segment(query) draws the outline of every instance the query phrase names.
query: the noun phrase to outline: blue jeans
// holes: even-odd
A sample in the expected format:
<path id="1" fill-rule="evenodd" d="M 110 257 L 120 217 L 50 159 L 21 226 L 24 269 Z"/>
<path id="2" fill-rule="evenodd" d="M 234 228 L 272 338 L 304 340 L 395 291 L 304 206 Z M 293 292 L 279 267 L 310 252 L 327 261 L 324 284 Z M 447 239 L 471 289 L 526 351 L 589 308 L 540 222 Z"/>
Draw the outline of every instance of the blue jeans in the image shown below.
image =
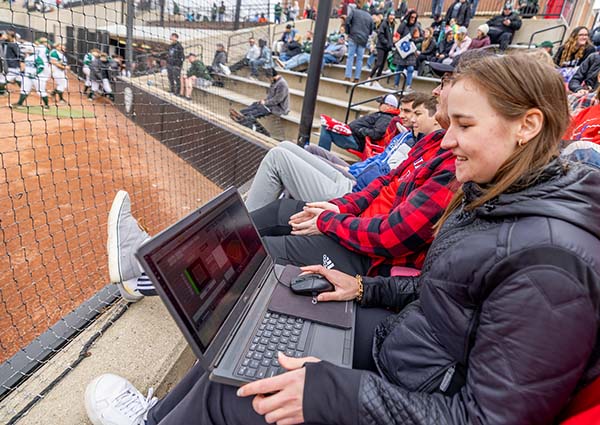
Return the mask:
<path id="1" fill-rule="evenodd" d="M 354 64 L 354 60 L 356 56 L 355 79 L 360 80 L 361 73 L 365 48 L 365 46 L 360 46 L 355 43 L 351 38 L 348 43 L 348 54 L 346 67 L 345 72 L 345 78 L 352 78 L 352 68 Z"/>
<path id="2" fill-rule="evenodd" d="M 406 81 L 406 86 L 410 86 L 412 82 L 414 69 L 414 65 L 413 67 L 412 65 L 407 67 L 399 66 L 396 67 L 396 72 L 398 72 L 402 71 L 406 69 L 407 76 Z M 395 75 L 395 81 L 394 85 L 398 87 L 400 80 L 400 74 Z"/>
<path id="3" fill-rule="evenodd" d="M 304 64 L 309 63 L 310 58 L 310 54 L 308 53 L 302 53 L 300 54 L 295 56 L 290 59 L 284 63 L 284 69 L 289 70 L 297 67 Z"/>
<path id="4" fill-rule="evenodd" d="M 292 59 L 292 58 L 288 56 L 288 55 L 284 53 L 280 53 L 279 55 L 279 59 L 282 61 L 286 61 Z"/>
<path id="5" fill-rule="evenodd" d="M 323 57 L 323 63 L 321 69 L 323 69 L 326 64 L 335 64 L 339 63 L 339 60 L 333 55 L 329 53 L 325 53 Z"/>
<path id="6" fill-rule="evenodd" d="M 477 10 L 478 5 L 479 1 L 480 0 L 471 0 L 471 16 L 474 17 Z"/>
<path id="7" fill-rule="evenodd" d="M 321 128 L 320 137 L 318 145 L 324 149 L 330 151 L 332 143 L 344 149 L 360 149 L 356 141 L 352 135 L 348 136 L 338 134 L 326 129 L 323 125 Z"/>
<path id="8" fill-rule="evenodd" d="M 375 52 L 373 53 L 371 53 L 368 59 L 366 64 L 369 69 L 371 69 L 373 66 L 375 62 L 377 55 L 377 53 Z"/>
<path id="9" fill-rule="evenodd" d="M 264 66 L 266 62 L 266 60 L 262 58 L 261 58 L 254 60 L 250 60 L 251 75 L 254 76 L 258 76 L 258 68 Z"/>
<path id="10" fill-rule="evenodd" d="M 443 11 L 442 9 L 443 7 L 444 0 L 432 0 L 432 14 L 435 15 L 441 16 Z"/>

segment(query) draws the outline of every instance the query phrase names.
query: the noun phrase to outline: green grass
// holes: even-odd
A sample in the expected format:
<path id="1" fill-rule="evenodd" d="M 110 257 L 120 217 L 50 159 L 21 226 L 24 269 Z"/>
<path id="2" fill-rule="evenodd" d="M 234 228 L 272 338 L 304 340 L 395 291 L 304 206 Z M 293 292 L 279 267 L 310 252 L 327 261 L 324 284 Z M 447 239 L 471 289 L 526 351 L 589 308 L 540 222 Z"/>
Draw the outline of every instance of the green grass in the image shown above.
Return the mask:
<path id="1" fill-rule="evenodd" d="M 51 109 L 45 110 L 40 106 L 30 106 L 24 107 L 20 109 L 16 109 L 17 112 L 27 113 L 37 115 L 42 115 L 60 118 L 71 118 L 75 119 L 86 118 L 96 118 L 93 112 L 84 110 L 79 108 L 74 108 L 70 106 L 66 105 L 61 107 L 54 106 L 50 106 Z"/>

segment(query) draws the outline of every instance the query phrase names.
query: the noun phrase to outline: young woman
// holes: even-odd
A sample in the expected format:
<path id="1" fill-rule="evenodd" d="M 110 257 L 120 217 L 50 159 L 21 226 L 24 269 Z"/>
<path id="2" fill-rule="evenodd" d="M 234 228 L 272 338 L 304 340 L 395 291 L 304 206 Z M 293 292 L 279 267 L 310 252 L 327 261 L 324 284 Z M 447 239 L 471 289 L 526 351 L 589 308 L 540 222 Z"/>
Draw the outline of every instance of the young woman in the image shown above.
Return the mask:
<path id="1" fill-rule="evenodd" d="M 554 58 L 555 63 L 560 69 L 566 82 L 568 82 L 575 72 L 577 67 L 591 54 L 595 52 L 595 46 L 590 42 L 589 31 L 585 26 L 579 26 L 574 29 L 565 43 L 561 46 L 559 48 Z"/>
<path id="2" fill-rule="evenodd" d="M 451 31 L 446 31 L 445 36 L 437 46 L 437 52 L 434 58 L 431 60 L 437 62 L 441 62 L 447 58 L 454 44 L 454 33 Z"/>
<path id="3" fill-rule="evenodd" d="M 417 67 L 420 74 L 421 72 L 423 63 L 426 61 L 430 61 L 435 55 L 437 48 L 437 44 L 433 37 L 433 28 L 426 28 L 424 31 L 424 37 L 422 42 L 420 51 L 418 52 L 417 59 Z"/>
<path id="4" fill-rule="evenodd" d="M 459 56 L 468 50 L 471 44 L 472 40 L 467 34 L 467 29 L 462 26 L 458 30 L 456 40 L 450 51 L 446 60 L 449 62 L 456 61 Z"/>
<path id="5" fill-rule="evenodd" d="M 418 13 L 414 10 L 410 10 L 399 26 L 397 31 L 394 36 L 394 43 L 409 34 L 411 35 L 411 41 L 416 45 L 422 41 L 423 32 L 418 21 Z M 406 75 L 407 73 L 405 90 L 410 92 L 413 77 L 413 73 L 417 64 L 416 52 L 413 52 L 404 57 L 399 53 L 397 48 L 394 48 L 392 62 L 395 67 L 395 72 L 406 70 Z M 400 80 L 400 75 L 396 75 L 393 87 L 398 88 Z"/>
<path id="6" fill-rule="evenodd" d="M 194 367 L 177 387 L 155 407 L 124 380 L 107 377 L 94 383 L 93 398 L 148 419 L 147 425 L 188 423 L 209 424 L 317 423 L 322 424 L 548 424 L 554 421 L 573 393 L 594 379 L 599 373 L 600 261 L 600 172 L 590 167 L 558 158 L 558 146 L 569 119 L 565 91 L 560 75 L 526 55 L 481 58 L 462 69 L 453 83 L 444 77 L 440 100 L 446 97 L 450 126 L 442 144 L 456 156 L 456 178 L 462 185 L 437 227 L 437 235 L 419 277 L 360 278 L 314 265 L 303 270 L 322 274 L 335 285 L 335 291 L 319 294 L 319 301 L 356 299 L 364 308 L 358 308 L 353 369 L 344 369 L 314 358 L 294 359 L 279 355 L 279 363 L 290 372 L 248 384 L 238 389 L 209 382 L 199 367 Z M 111 397 L 99 397 L 101 386 Z M 401 311 L 397 315 L 384 307 Z M 113 406 L 109 413 L 121 411 Z"/>

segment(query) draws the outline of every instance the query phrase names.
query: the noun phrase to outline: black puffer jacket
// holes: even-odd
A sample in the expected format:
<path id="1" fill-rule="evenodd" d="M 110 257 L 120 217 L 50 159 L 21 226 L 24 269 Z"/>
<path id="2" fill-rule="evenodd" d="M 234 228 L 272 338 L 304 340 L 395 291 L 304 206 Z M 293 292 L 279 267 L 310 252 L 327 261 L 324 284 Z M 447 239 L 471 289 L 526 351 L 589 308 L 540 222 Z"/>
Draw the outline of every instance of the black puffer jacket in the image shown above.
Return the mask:
<path id="1" fill-rule="evenodd" d="M 397 109 L 389 112 L 378 112 L 362 116 L 348 124 L 359 147 L 360 152 L 364 149 L 367 135 L 369 137 L 374 141 L 378 141 L 383 137 L 392 118 L 398 114 Z"/>
<path id="2" fill-rule="evenodd" d="M 431 246 L 420 278 L 365 278 L 364 304 L 403 307 L 402 311 L 381 323 L 374 333 L 373 355 L 380 374 L 336 367 L 326 362 L 307 365 L 303 407 L 306 422 L 334 424 L 520 424 L 551 424 L 578 385 L 587 383 L 600 374 L 598 330 L 600 310 L 600 172 L 575 163 L 556 160 L 548 166 L 535 185 L 518 193 L 504 194 L 472 212 L 456 211 L 448 220 Z M 477 192 L 475 185 L 465 184 L 466 199 L 473 199 Z"/>
<path id="3" fill-rule="evenodd" d="M 586 88 L 591 91 L 596 89 L 598 82 L 597 78 L 600 71 L 600 53 L 594 53 L 587 57 L 587 59 L 583 61 L 581 65 L 572 78 L 569 83 L 569 89 L 574 92 L 576 92 L 582 89 Z"/>
<path id="4" fill-rule="evenodd" d="M 388 20 L 384 20 L 381 24 L 378 30 L 377 37 L 376 48 L 384 50 L 391 50 L 394 46 L 393 40 L 393 36 L 395 29 L 395 24 L 393 23 L 390 24 Z"/>

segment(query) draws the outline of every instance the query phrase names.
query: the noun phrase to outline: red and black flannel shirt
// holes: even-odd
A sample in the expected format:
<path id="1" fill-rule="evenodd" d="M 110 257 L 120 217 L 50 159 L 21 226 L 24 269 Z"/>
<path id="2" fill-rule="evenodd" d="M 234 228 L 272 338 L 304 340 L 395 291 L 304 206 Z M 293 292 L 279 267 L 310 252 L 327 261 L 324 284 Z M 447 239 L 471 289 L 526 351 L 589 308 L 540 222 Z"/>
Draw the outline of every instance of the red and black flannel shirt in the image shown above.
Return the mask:
<path id="1" fill-rule="evenodd" d="M 431 133 L 415 144 L 406 160 L 387 175 L 378 178 L 360 192 L 352 193 L 330 201 L 339 207 L 340 214 L 325 210 L 318 218 L 317 227 L 324 234 L 329 236 L 348 249 L 369 256 L 372 260 L 368 275 L 389 275 L 393 266 L 421 268 L 428 249 L 433 239 L 433 225 L 439 220 L 459 185 L 455 179 L 455 158 L 450 151 L 442 149 L 440 143 L 446 131 L 441 130 Z M 383 187 L 388 185 L 395 179 L 400 179 L 396 196 L 389 214 L 370 217 L 359 217 L 379 194 Z M 430 158 L 424 162 L 423 156 Z"/>

